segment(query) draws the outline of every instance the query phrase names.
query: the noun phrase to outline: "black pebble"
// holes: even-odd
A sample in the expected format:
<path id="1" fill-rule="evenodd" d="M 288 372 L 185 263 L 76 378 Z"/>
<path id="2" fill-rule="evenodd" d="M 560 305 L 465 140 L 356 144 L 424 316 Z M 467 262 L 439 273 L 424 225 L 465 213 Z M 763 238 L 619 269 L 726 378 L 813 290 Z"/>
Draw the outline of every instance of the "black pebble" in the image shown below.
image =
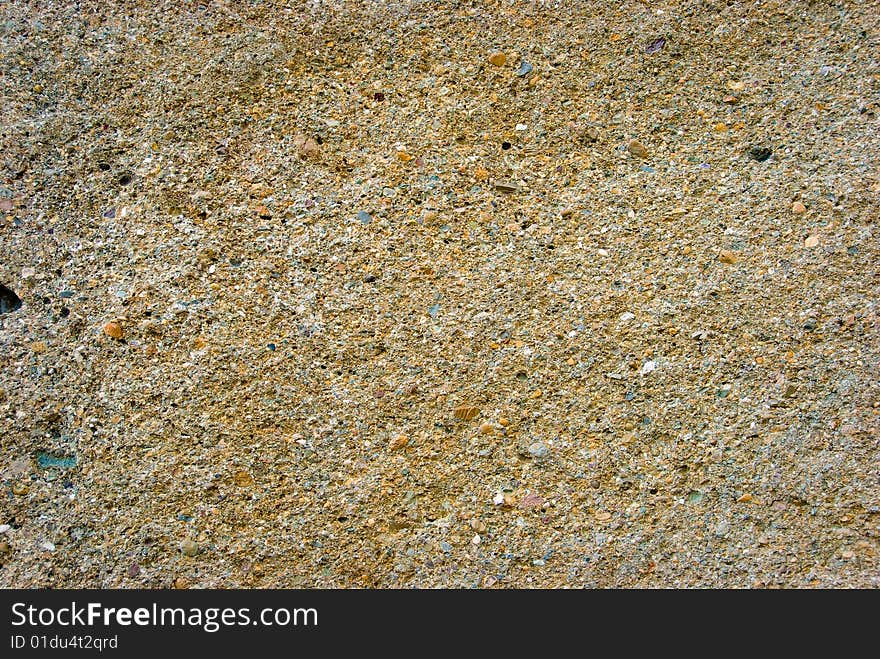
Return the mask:
<path id="1" fill-rule="evenodd" d="M 366 283 L 371 283 L 376 281 L 377 277 L 371 274 L 366 276 L 365 276 L 363 280 Z"/>
<path id="2" fill-rule="evenodd" d="M 22 304 L 21 300 L 13 291 L 1 284 L 0 285 L 0 314 L 11 312 L 20 308 Z"/>
<path id="3" fill-rule="evenodd" d="M 754 160 L 759 162 L 763 162 L 767 160 L 772 154 L 772 150 L 767 147 L 763 147 L 757 146 L 751 148 L 749 152 L 749 157 Z"/>

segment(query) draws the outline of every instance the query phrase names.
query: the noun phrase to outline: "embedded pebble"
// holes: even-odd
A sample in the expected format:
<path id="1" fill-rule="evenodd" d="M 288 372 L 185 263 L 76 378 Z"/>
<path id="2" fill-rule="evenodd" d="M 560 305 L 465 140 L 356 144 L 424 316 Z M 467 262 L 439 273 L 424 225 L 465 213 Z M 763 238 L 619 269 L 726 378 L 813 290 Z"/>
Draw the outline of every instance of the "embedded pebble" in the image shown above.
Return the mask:
<path id="1" fill-rule="evenodd" d="M 507 60 L 506 54 L 502 52 L 497 52 L 492 54 L 489 58 L 489 62 L 495 66 L 499 67 L 504 66 Z"/>
<path id="2" fill-rule="evenodd" d="M 390 442 L 388 447 L 390 451 L 398 450 L 406 447 L 409 442 L 408 436 L 404 434 L 399 434 L 392 438 Z"/>
<path id="3" fill-rule="evenodd" d="M 758 146 L 754 146 L 749 151 L 749 157 L 754 160 L 758 162 L 763 162 L 770 158 L 772 154 L 772 150 L 768 147 Z"/>
<path id="4" fill-rule="evenodd" d="M 636 140 L 631 140 L 627 146 L 627 150 L 633 155 L 639 158 L 644 159 L 649 158 L 649 153 L 646 147 L 640 142 Z"/>
<path id="5" fill-rule="evenodd" d="M 524 509 L 531 509 L 544 507 L 545 499 L 534 493 L 527 493 L 519 502 L 518 507 Z"/>
<path id="6" fill-rule="evenodd" d="M 512 193 L 520 191 L 520 186 L 516 182 L 508 180 L 497 180 L 494 184 L 495 189 L 501 192 L 506 193 Z"/>
<path id="7" fill-rule="evenodd" d="M 314 138 L 301 134 L 294 137 L 294 144 L 300 156 L 305 159 L 310 159 L 317 158 L 320 154 L 320 148 L 317 142 Z"/>
<path id="8" fill-rule="evenodd" d="M 180 550 L 185 556 L 192 557 L 196 556 L 200 550 L 199 545 L 194 541 L 190 539 L 184 539 L 180 544 Z"/>
<path id="9" fill-rule="evenodd" d="M 114 339 L 118 340 L 123 338 L 124 332 L 121 324 L 117 321 L 110 321 L 103 326 L 103 332 L 108 336 Z"/>
<path id="10" fill-rule="evenodd" d="M 647 54 L 651 54 L 659 52 L 665 47 L 666 43 L 666 39 L 663 37 L 658 37 L 653 40 L 645 47 L 645 51 Z"/>
<path id="11" fill-rule="evenodd" d="M 18 310 L 22 305 L 22 301 L 15 292 L 0 283 L 0 314 L 6 314 Z"/>
<path id="12" fill-rule="evenodd" d="M 579 124 L 574 127 L 574 133 L 581 141 L 589 144 L 598 141 L 599 137 L 599 131 L 596 126 Z M 571 214 L 570 210 L 569 214 Z"/>
<path id="13" fill-rule="evenodd" d="M 233 480 L 237 487 L 249 487 L 254 484 L 254 480 L 252 476 L 248 471 L 244 470 L 238 470 L 233 476 Z"/>
<path id="14" fill-rule="evenodd" d="M 532 457 L 540 459 L 548 456 L 550 452 L 549 447 L 545 443 L 541 442 L 532 442 L 528 447 L 528 452 Z"/>
<path id="15" fill-rule="evenodd" d="M 528 62 L 523 60 L 515 73 L 519 76 L 525 76 L 533 71 L 533 65 Z"/>
<path id="16" fill-rule="evenodd" d="M 457 419 L 468 421 L 473 419 L 480 414 L 480 409 L 475 406 L 466 404 L 455 407 L 453 411 L 453 416 Z"/>

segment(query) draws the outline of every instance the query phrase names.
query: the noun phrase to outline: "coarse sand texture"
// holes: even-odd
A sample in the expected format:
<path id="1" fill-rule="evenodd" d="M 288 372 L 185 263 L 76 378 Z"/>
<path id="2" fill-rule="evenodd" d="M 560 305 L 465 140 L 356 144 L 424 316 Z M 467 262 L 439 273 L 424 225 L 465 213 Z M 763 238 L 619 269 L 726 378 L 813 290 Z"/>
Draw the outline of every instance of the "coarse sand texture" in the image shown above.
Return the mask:
<path id="1" fill-rule="evenodd" d="M 880 584 L 880 337 L 878 333 L 880 168 L 880 4 L 871 1 L 425 2 L 7 0 L 0 10 L 0 588 L 877 588 Z"/>

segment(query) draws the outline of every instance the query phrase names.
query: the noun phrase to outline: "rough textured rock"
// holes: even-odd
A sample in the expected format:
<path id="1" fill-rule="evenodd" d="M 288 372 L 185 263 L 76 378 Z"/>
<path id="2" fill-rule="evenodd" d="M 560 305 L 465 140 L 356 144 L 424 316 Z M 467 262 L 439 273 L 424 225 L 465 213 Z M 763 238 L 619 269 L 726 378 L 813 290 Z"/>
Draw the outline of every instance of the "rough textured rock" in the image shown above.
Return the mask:
<path id="1" fill-rule="evenodd" d="M 870 3 L 712 3 L 652 3 L 368 2 L 10 2 L 0 5 L 3 104 L 0 108 L 0 281 L 22 301 L 0 308 L 0 511 L 3 587 L 454 587 L 878 587 L 878 567 L 878 244 L 877 8 Z"/>

